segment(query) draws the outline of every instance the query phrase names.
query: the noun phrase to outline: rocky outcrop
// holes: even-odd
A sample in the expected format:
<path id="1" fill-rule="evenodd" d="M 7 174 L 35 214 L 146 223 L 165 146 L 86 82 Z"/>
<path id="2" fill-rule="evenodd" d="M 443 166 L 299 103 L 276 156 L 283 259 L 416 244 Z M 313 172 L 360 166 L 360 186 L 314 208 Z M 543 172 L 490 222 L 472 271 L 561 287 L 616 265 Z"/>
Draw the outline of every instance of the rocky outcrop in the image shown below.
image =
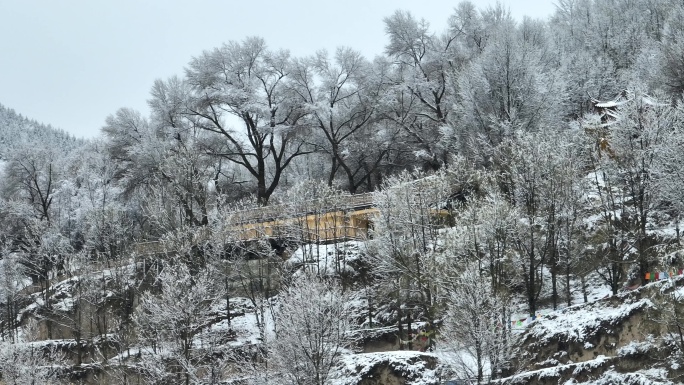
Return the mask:
<path id="1" fill-rule="evenodd" d="M 684 276 L 674 280 L 658 282 L 612 297 L 568 308 L 533 322 L 521 337 L 521 350 L 513 364 L 518 368 L 518 374 L 500 381 L 501 384 L 579 384 L 583 383 L 600 384 L 670 384 L 675 378 L 684 378 L 684 371 L 681 363 L 684 344 L 680 327 L 684 325 Z"/>
<path id="2" fill-rule="evenodd" d="M 371 353 L 353 354 L 343 357 L 341 368 L 335 372 L 335 377 L 330 383 L 337 385 L 436 385 L 441 382 L 437 374 L 438 359 L 435 355 L 413 351 L 393 351 L 395 352 Z"/>

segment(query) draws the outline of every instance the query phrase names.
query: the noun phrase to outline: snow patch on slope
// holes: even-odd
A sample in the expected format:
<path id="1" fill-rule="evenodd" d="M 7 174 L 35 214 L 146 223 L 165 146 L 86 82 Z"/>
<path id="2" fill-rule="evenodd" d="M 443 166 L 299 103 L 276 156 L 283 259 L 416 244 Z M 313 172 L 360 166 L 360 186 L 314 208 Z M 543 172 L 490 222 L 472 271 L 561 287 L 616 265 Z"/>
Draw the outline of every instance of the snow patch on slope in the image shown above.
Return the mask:
<path id="1" fill-rule="evenodd" d="M 531 326 L 528 333 L 541 343 L 546 343 L 551 340 L 560 339 L 567 341 L 585 341 L 603 325 L 616 325 L 639 309 L 654 307 L 649 299 L 643 298 L 630 303 L 622 303 L 615 307 L 611 306 L 605 301 L 597 301 L 589 304 L 570 307 L 556 313 L 540 319 Z"/>
<path id="2" fill-rule="evenodd" d="M 347 273 L 351 274 L 356 273 L 353 264 L 362 256 L 366 246 L 364 242 L 356 241 L 345 242 L 332 244 L 308 244 L 298 248 L 288 260 L 287 263 L 293 266 L 303 265 L 309 270 L 318 272 L 323 275 L 336 275 L 342 273 Z"/>
<path id="3" fill-rule="evenodd" d="M 377 376 L 381 367 L 385 366 L 405 380 L 405 385 L 432 385 L 440 382 L 436 372 L 436 356 L 429 354 L 412 351 L 395 351 L 392 352 L 352 354 L 342 357 L 340 367 L 331 376 L 331 385 L 356 385 L 369 376 Z"/>

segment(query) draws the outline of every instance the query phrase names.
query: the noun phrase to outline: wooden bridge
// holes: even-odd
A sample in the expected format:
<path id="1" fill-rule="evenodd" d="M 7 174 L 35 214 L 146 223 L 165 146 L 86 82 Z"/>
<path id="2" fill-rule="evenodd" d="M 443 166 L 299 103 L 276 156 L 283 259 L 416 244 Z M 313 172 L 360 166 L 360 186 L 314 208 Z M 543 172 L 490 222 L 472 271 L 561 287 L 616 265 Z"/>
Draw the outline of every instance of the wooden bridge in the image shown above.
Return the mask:
<path id="1" fill-rule="evenodd" d="M 372 224 L 372 217 L 379 212 L 377 208 L 373 207 L 373 198 L 371 193 L 345 196 L 336 200 L 335 205 L 332 209 L 322 200 L 313 200 L 294 207 L 290 205 L 275 205 L 231 212 L 233 226 L 227 230 L 228 236 L 236 241 L 248 241 L 267 238 L 274 239 L 286 239 L 298 242 L 309 243 L 328 242 L 346 240 L 363 240 L 367 238 Z M 136 243 L 133 250 L 139 255 L 147 255 L 160 254 L 167 252 L 162 242 L 156 241 Z M 209 238 L 208 234 L 199 238 Z M 197 238 L 198 243 L 202 240 Z"/>
<path id="2" fill-rule="evenodd" d="M 379 212 L 373 205 L 373 197 L 371 193 L 341 197 L 332 208 L 321 200 L 313 200 L 296 208 L 286 205 L 276 205 L 235 212 L 235 225 L 233 229 L 240 240 L 249 240 L 263 238 L 289 238 L 309 242 L 326 242 L 347 239 L 366 239 L 372 224 L 372 217 Z"/>
<path id="3" fill-rule="evenodd" d="M 372 193 L 336 197 L 333 202 L 322 199 L 313 200 L 296 204 L 273 205 L 232 212 L 231 217 L 228 221 L 234 225 L 226 230 L 227 237 L 235 241 L 248 241 L 262 239 L 281 239 L 293 241 L 299 243 L 325 243 L 349 240 L 366 240 L 373 223 L 373 218 L 380 212 L 374 205 Z M 140 255 L 146 255 L 164 253 L 164 245 L 155 241 L 135 244 L 135 251 Z M 435 209 L 434 217 L 444 217 L 450 214 L 445 210 Z M 200 236 L 194 241 L 198 243 L 209 238 L 208 232 L 206 236 Z"/>

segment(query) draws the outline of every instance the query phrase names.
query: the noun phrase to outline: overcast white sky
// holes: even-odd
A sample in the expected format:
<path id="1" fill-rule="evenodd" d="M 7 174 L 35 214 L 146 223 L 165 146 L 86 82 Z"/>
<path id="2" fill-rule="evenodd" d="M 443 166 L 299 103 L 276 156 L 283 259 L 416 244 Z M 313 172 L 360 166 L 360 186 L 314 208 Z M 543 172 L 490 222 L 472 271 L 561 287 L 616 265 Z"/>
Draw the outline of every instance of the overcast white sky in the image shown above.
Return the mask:
<path id="1" fill-rule="evenodd" d="M 387 41 L 382 20 L 398 9 L 409 10 L 414 16 L 428 20 L 435 31 L 441 31 L 458 0 L 248 0 L 198 0 L 190 1 L 168 0 L 0 0 L 0 103 L 28 117 L 66 130 L 79 137 L 97 137 L 107 116 L 122 107 L 131 107 L 148 115 L 146 101 L 154 80 L 182 73 L 184 67 L 192 57 L 230 40 L 241 40 L 247 36 L 263 36 L 270 48 L 287 48 L 296 56 L 309 55 L 322 48 L 332 51 L 338 46 L 349 46 L 360 51 L 369 59 L 382 52 Z M 554 0 L 503 0 L 517 20 L 524 15 L 545 19 L 555 11 Z M 482 9 L 496 0 L 471 0 Z"/>

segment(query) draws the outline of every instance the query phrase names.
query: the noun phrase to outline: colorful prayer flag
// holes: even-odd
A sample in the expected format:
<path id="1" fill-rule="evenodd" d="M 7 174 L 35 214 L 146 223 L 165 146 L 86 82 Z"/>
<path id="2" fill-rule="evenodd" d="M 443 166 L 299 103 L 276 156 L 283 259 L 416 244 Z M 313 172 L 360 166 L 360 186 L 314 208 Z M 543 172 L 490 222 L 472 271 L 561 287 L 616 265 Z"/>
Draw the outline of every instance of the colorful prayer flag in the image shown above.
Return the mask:
<path id="1" fill-rule="evenodd" d="M 648 272 L 645 274 L 645 279 L 648 280 L 650 280 L 651 274 L 652 273 Z"/>

